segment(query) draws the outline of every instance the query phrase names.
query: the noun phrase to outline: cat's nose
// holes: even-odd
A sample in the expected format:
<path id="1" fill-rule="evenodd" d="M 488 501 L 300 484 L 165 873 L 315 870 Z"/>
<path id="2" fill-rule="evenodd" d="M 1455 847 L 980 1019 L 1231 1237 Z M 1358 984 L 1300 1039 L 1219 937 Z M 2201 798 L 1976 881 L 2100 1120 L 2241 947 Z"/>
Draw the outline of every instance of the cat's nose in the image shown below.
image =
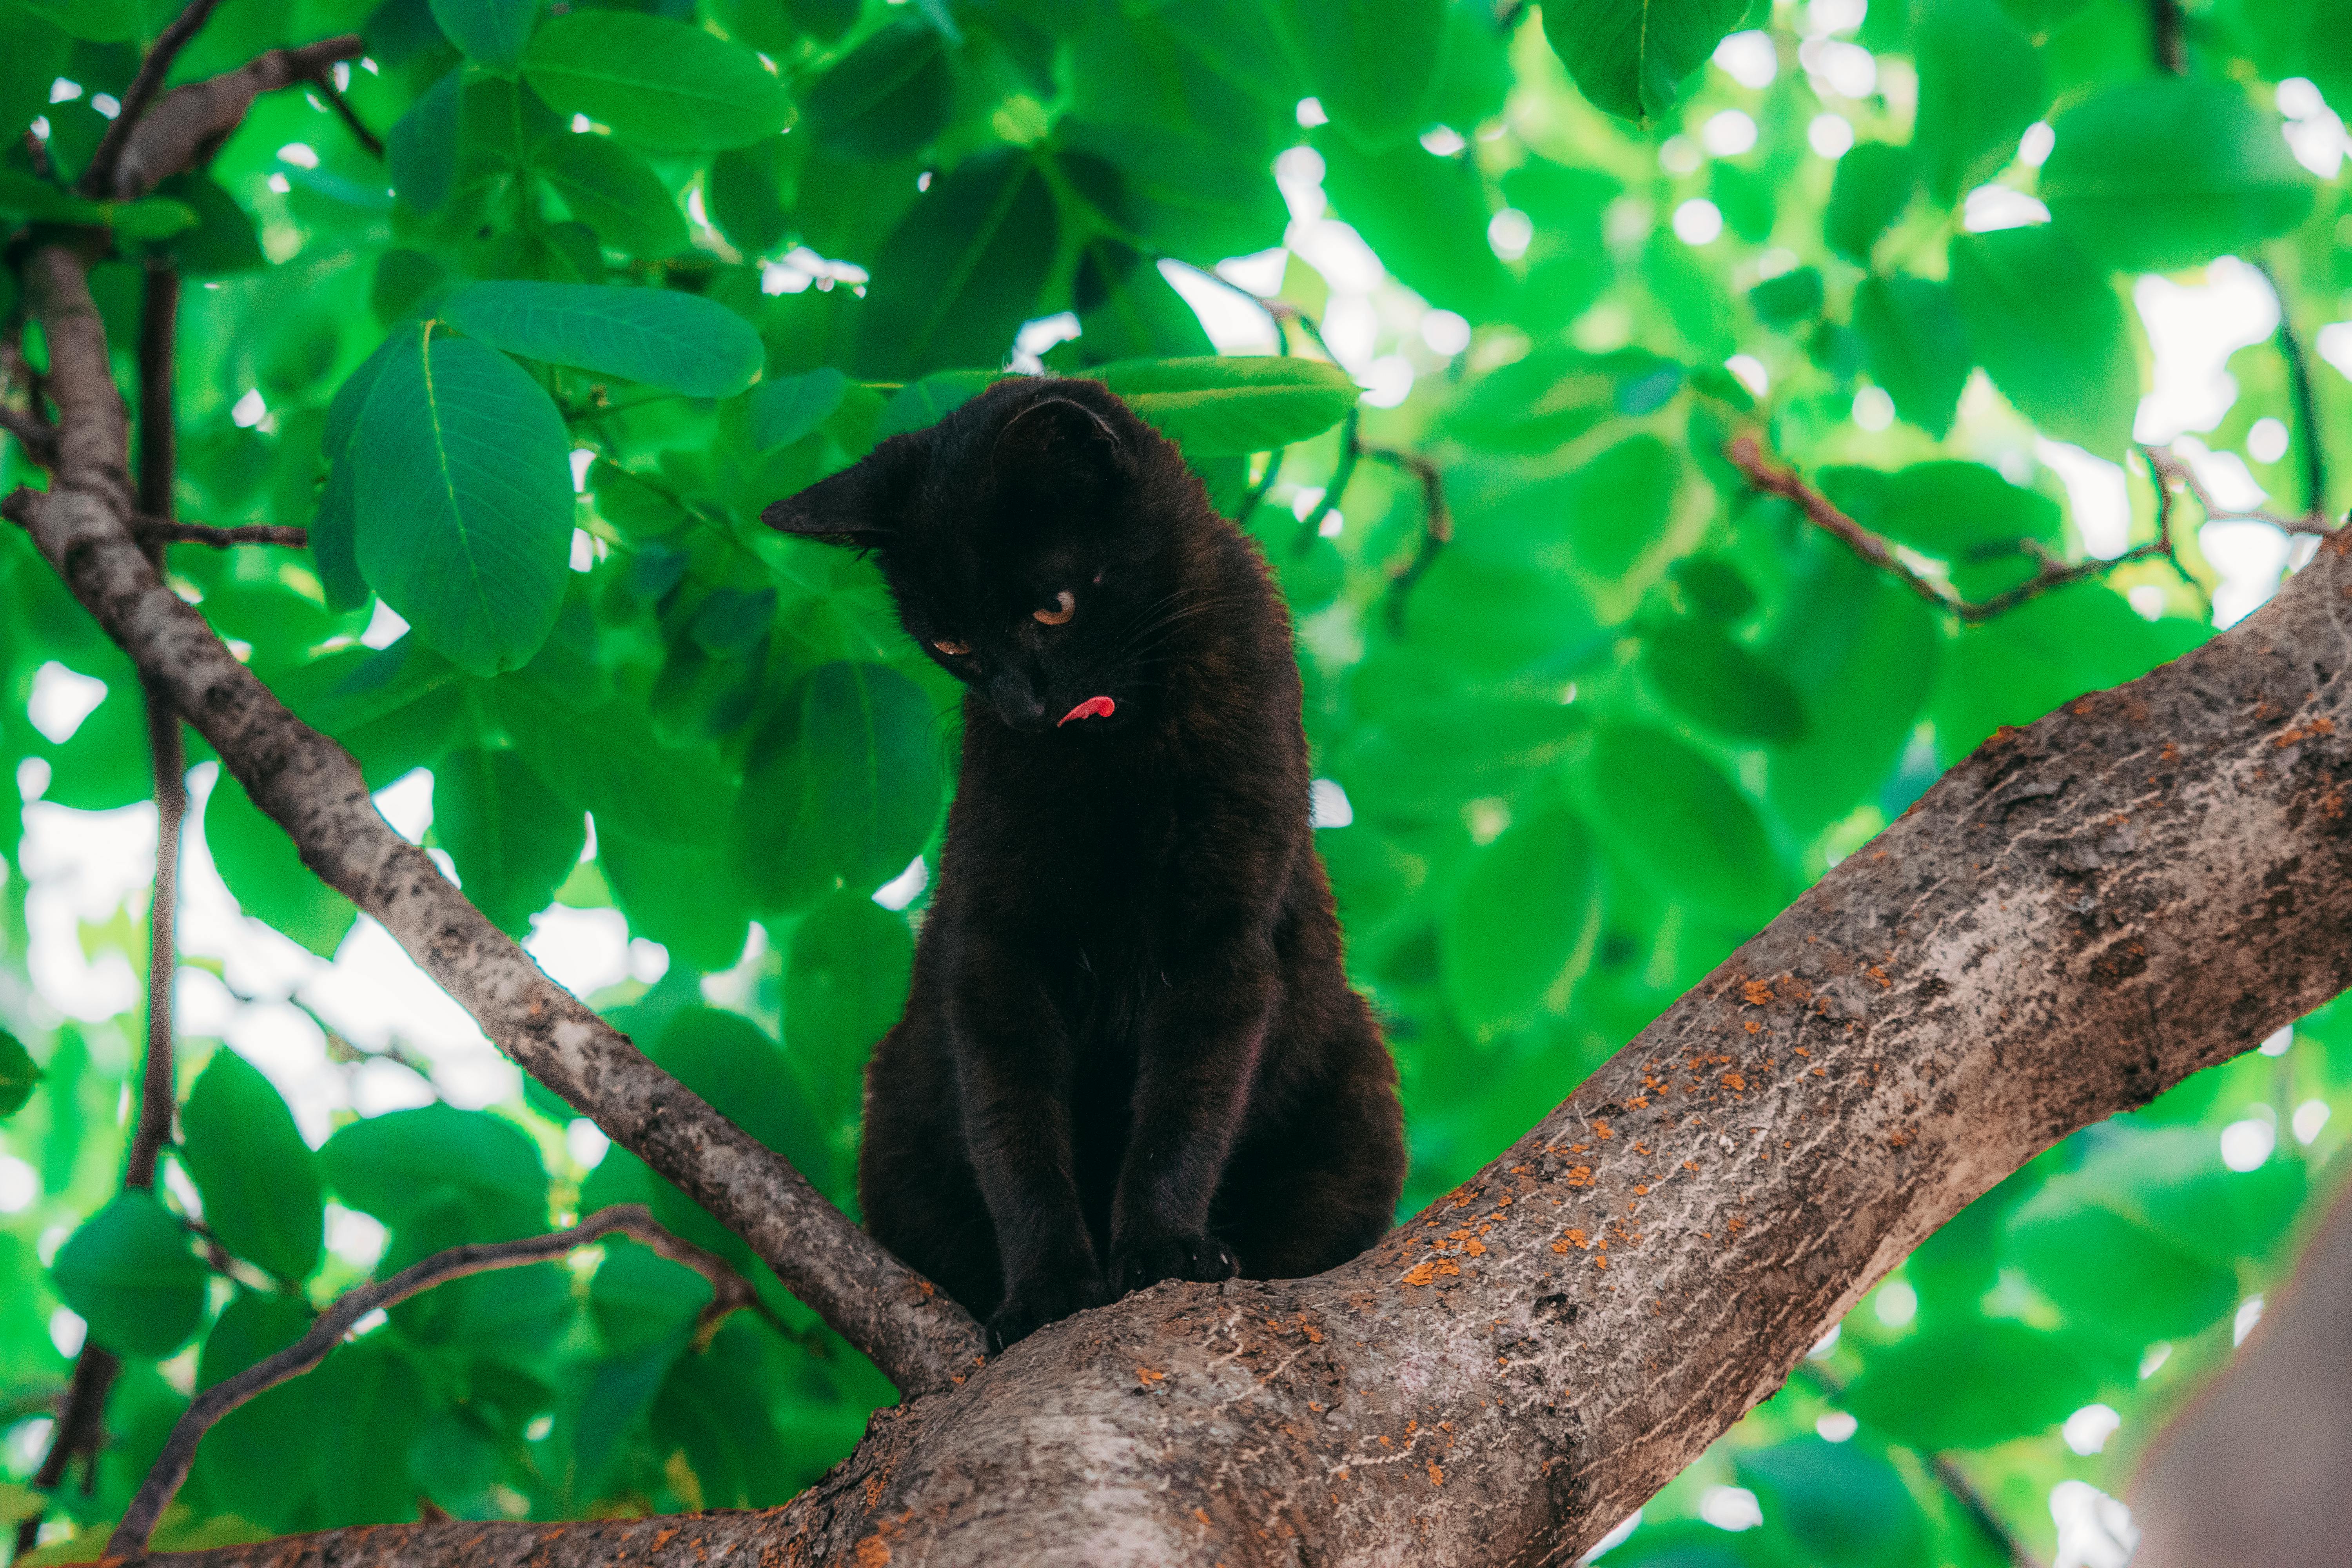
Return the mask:
<path id="1" fill-rule="evenodd" d="M 1017 730 L 1041 731 L 1049 727 L 1046 705 L 1026 679 L 1017 672 L 1001 671 L 990 681 L 990 696 L 992 704 L 1008 725 Z"/>

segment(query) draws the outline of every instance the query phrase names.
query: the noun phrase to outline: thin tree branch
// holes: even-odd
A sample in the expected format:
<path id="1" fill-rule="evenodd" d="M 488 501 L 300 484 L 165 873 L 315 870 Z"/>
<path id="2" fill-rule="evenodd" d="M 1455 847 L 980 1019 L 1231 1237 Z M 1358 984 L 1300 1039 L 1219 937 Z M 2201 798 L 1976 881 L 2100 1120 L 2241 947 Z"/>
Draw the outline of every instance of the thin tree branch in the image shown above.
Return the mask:
<path id="1" fill-rule="evenodd" d="M 1441 473 L 1433 462 L 1420 454 L 1398 448 L 1364 446 L 1362 455 L 1413 473 L 1422 481 L 1425 521 L 1422 540 L 1412 560 L 1395 573 L 1386 592 L 1388 617 L 1392 633 L 1402 634 L 1408 597 L 1413 586 L 1433 564 L 1443 547 L 1452 542 L 1453 523 Z"/>
<path id="2" fill-rule="evenodd" d="M 118 113 L 102 136 L 78 186 L 84 196 L 100 196 L 109 193 L 122 150 L 152 102 L 175 58 L 208 19 L 220 0 L 193 0 L 156 39 L 122 97 Z"/>
<path id="3" fill-rule="evenodd" d="M 47 421 L 35 413 L 0 406 L 0 427 L 16 438 L 30 459 L 37 465 L 47 467 L 53 462 L 56 451 L 56 431 Z"/>
<path id="4" fill-rule="evenodd" d="M 1943 584 L 1923 575 L 1904 562 L 1892 542 L 1863 527 L 1793 470 L 1776 468 L 1767 459 L 1755 435 L 1743 433 L 1727 443 L 1725 455 L 1755 489 L 1790 500 L 1817 526 L 1839 538 L 1866 563 L 1891 574 L 1919 597 L 1970 625 L 1989 621 L 2057 589 L 2102 577 L 2125 565 L 2150 559 L 2166 559 L 2180 569 L 2168 527 L 2160 527 L 2159 537 L 2111 557 L 2068 563 L 2038 549 L 2030 551 L 2039 558 L 2036 574 L 2024 584 L 1982 601 L 1968 601 Z"/>
<path id="5" fill-rule="evenodd" d="M 2149 0 L 2151 17 L 2151 37 L 2156 68 L 2161 73 L 2178 76 L 2186 74 L 2187 67 L 2183 13 L 2179 0 Z"/>
<path id="6" fill-rule="evenodd" d="M 166 544 L 185 542 L 224 547 L 250 543 L 266 543 L 295 548 L 308 547 L 308 531 L 302 526 L 263 524 L 214 525 L 178 522 L 142 514 L 134 520 L 134 532 L 142 543 Z"/>
<path id="7" fill-rule="evenodd" d="M 2289 297 L 2267 261 L 2255 263 L 2273 292 L 2279 310 L 2274 338 L 2289 376 L 2290 395 L 2295 420 L 2294 435 L 2301 447 L 2304 512 L 2306 517 L 2324 516 L 2326 505 L 2326 466 L 2324 436 L 2317 412 L 2309 361 L 2291 319 Z"/>
<path id="8" fill-rule="evenodd" d="M 2299 516 L 2287 516 L 2262 509 L 2238 510 L 2218 505 L 2189 466 L 2167 450 L 2143 447 L 2142 451 L 2160 486 L 2177 485 L 2196 500 L 2207 521 L 2255 521 L 2268 524 L 2286 533 L 2325 536 L 2336 532 L 2336 523 L 2322 510 L 2315 510 Z"/>
<path id="9" fill-rule="evenodd" d="M 856 1228 L 782 1158 L 734 1126 L 541 972 L 377 813 L 351 754 L 294 717 L 223 645 L 200 615 L 165 585 L 134 539 L 130 521 L 138 511 L 126 478 L 123 416 L 82 254 L 62 243 L 37 247 L 23 262 L 26 296 L 49 343 L 60 436 L 57 484 L 47 492 L 17 491 L 0 509 L 26 521 L 44 555 L 114 641 L 165 688 L 260 807 L 289 833 L 310 868 L 379 921 L 515 1061 L 742 1237 L 787 1287 L 910 1396 L 960 1382 L 980 1360 L 981 1331 L 971 1315 Z"/>
<path id="10" fill-rule="evenodd" d="M 1916 1451 L 1927 1463 L 1937 1481 L 1960 1507 L 1989 1542 L 2007 1557 L 2013 1568 L 2043 1568 L 2039 1560 L 2010 1527 L 1957 1462 L 1946 1453 Z M 1845 1384 L 1831 1370 L 1809 1358 L 1801 1363 L 1801 1373 L 1834 1400 L 1843 1398 Z"/>
<path id="11" fill-rule="evenodd" d="M 312 84 L 327 106 L 341 119 L 356 139 L 371 155 L 380 161 L 387 155 L 384 143 L 362 121 L 341 89 L 335 86 L 331 75 L 323 74 L 314 79 Z"/>
<path id="12" fill-rule="evenodd" d="M 1294 555 L 1304 555 L 1318 535 L 1322 521 L 1338 509 L 1364 452 L 1358 438 L 1359 411 L 1352 407 L 1340 429 L 1340 448 L 1335 467 L 1318 502 L 1300 521 L 1293 540 L 1292 549 Z"/>
<path id="13" fill-rule="evenodd" d="M 103 1412 L 108 1394 L 121 1367 L 119 1359 L 87 1339 L 77 1359 L 63 1404 L 57 1417 L 47 1453 L 29 1481 L 36 1491 L 52 1491 L 63 1484 L 72 1461 L 82 1458 L 93 1470 L 103 1436 Z M 20 1561 L 37 1547 L 45 1510 L 17 1521 L 13 1561 Z"/>
<path id="14" fill-rule="evenodd" d="M 714 1298 L 698 1317 L 692 1339 L 697 1352 L 706 1348 L 724 1319 L 738 1310 L 752 1310 L 782 1331 L 783 1326 L 759 1299 L 754 1289 L 722 1258 L 677 1237 L 658 1224 L 644 1205 L 623 1205 L 598 1210 L 569 1229 L 519 1240 L 464 1245 L 430 1256 L 384 1280 L 354 1287 L 338 1297 L 297 1342 L 200 1393 L 183 1415 L 110 1540 L 104 1556 L 116 1560 L 142 1556 L 155 1523 L 184 1482 L 205 1434 L 224 1416 L 271 1388 L 315 1368 L 368 1317 L 436 1286 L 479 1273 L 557 1260 L 607 1236 L 623 1235 L 702 1275 L 713 1287 Z"/>
<path id="15" fill-rule="evenodd" d="M 365 51 L 362 38 L 346 35 L 294 49 L 274 49 L 236 70 L 166 91 L 139 121 L 122 132 L 122 146 L 109 174 L 110 184 L 99 193 L 127 200 L 143 195 L 163 179 L 203 163 L 241 122 L 255 97 L 298 82 L 321 84 L 333 63 L 356 58 Z M 119 127 L 131 119 L 128 110 L 116 121 Z"/>

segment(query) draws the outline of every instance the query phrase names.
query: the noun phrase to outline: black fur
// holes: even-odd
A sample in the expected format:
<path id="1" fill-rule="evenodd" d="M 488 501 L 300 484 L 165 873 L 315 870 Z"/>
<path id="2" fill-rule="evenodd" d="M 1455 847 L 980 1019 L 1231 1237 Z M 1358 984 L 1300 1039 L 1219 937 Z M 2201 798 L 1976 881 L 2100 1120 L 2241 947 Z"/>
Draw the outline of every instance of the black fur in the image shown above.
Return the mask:
<path id="1" fill-rule="evenodd" d="M 1332 896 L 1311 834 L 1301 689 L 1286 609 L 1255 544 L 1216 512 L 1175 448 L 1098 383 L 1029 377 L 999 383 L 929 431 L 888 439 L 858 465 L 767 510 L 770 525 L 874 551 L 910 636 L 967 685 L 961 780 L 904 1014 L 868 1067 L 859 1194 L 872 1234 L 987 1321 L 993 1349 L 1067 1314 L 1164 1279 L 1291 1278 L 1323 1271 L 1368 1248 L 1389 1226 L 1406 1164 L 1393 1067 L 1367 1006 L 1346 981 Z M 1115 700 L 1112 717 L 1055 721 L 1096 695 Z M 1066 625 L 1039 624 L 1065 591 L 1075 597 Z"/>

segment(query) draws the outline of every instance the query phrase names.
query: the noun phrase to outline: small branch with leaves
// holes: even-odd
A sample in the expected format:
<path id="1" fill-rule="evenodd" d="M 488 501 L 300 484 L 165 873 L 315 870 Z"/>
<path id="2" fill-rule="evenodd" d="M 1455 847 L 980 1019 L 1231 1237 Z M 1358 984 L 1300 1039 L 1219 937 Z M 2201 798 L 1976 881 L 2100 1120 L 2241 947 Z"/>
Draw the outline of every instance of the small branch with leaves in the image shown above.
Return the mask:
<path id="1" fill-rule="evenodd" d="M 205 1434 L 223 1417 L 271 1388 L 315 1368 L 370 1315 L 444 1283 L 480 1273 L 554 1261 L 609 1236 L 624 1236 L 702 1275 L 713 1286 L 713 1300 L 698 1315 L 691 1338 L 695 1350 L 704 1350 L 724 1320 L 737 1310 L 751 1310 L 781 1330 L 784 1327 L 745 1279 L 722 1258 L 669 1233 L 642 1204 L 599 1209 L 568 1229 L 508 1242 L 464 1245 L 433 1255 L 381 1281 L 355 1287 L 337 1298 L 297 1342 L 200 1393 L 183 1415 L 110 1540 L 105 1557 L 116 1560 L 142 1556 L 156 1522 L 184 1482 Z"/>
<path id="2" fill-rule="evenodd" d="M 2195 580 L 2177 556 L 2167 510 L 2159 512 L 2158 538 L 2130 548 L 2113 557 L 2070 563 L 2023 541 L 2019 548 L 2037 560 L 2037 573 L 2025 583 L 1980 602 L 1964 599 L 1947 584 L 1913 568 L 1892 542 L 1863 526 L 1791 468 L 1778 468 L 1768 459 L 1756 435 L 1741 434 L 1727 443 L 1725 455 L 1756 489 L 1792 501 L 1811 523 L 1841 540 L 1867 563 L 1888 574 L 1926 602 L 1969 625 L 1986 622 L 2060 588 L 2101 578 L 2124 566 L 2147 560 L 2164 559 L 2192 586 Z"/>
<path id="3" fill-rule="evenodd" d="M 2326 535 L 2336 531 L 2336 522 L 2325 512 L 2323 500 L 2301 515 L 2286 515 L 2263 509 L 2232 509 L 2218 503 L 2190 467 L 2167 450 L 2144 447 L 2141 450 L 2162 492 L 2177 489 L 2196 501 L 2207 522 L 2252 521 L 2265 523 L 2289 534 Z"/>

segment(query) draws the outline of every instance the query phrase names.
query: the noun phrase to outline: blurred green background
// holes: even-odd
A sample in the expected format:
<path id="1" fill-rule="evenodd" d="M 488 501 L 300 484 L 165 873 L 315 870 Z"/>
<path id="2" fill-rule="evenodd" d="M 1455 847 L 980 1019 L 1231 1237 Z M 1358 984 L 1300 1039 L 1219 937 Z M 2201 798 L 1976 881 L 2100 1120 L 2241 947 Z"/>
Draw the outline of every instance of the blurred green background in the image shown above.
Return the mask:
<path id="1" fill-rule="evenodd" d="M 1857 849 L 1991 731 L 2147 670 L 2257 606 L 2297 557 L 2260 514 L 2343 510 L 2352 349 L 2340 105 L 2352 100 L 2352 7 L 2338 0 L 1559 0 L 1542 7 L 1420 0 L 226 0 L 173 69 L 175 82 L 347 29 L 368 48 L 328 82 L 264 96 L 210 165 L 124 207 L 63 206 L 170 0 L 0 0 L 0 222 L 112 221 L 117 250 L 92 276 L 127 389 L 147 267 L 184 278 L 176 391 L 184 518 L 310 526 L 312 549 L 175 547 L 170 580 L 289 704 L 358 755 L 384 810 L 562 981 L 848 1206 L 864 1057 L 896 1015 L 955 765 L 955 689 L 898 634 L 871 564 L 760 529 L 757 510 L 1010 371 L 1105 374 L 1182 443 L 1221 505 L 1264 544 L 1297 616 L 1320 829 L 1360 984 L 1379 1005 L 1404 1077 L 1415 1207 L 1469 1175 L 1824 869 Z M 570 1518 L 782 1501 L 845 1454 L 890 1388 L 703 1214 L 513 1068 L 192 744 L 175 1141 L 156 1197 L 118 1194 L 136 1090 L 154 813 L 137 680 L 18 531 L 0 532 L 0 758 L 24 805 L 0 815 L 1 1029 L 0 1289 L 0 1524 L 40 1517 L 38 1561 L 91 1557 L 189 1394 L 289 1341 L 337 1289 L 458 1241 L 528 1235 L 605 1203 L 640 1201 L 759 1278 L 789 1332 L 739 1316 L 696 1354 L 700 1279 L 629 1243 L 425 1295 L 215 1431 L 159 1545 L 417 1516 Z M 2247 1334 L 2328 1192 L 2352 1074 L 2352 1013 L 2342 1005 L 2042 1156 L 1936 1236 L 1608 1550 L 1608 1564 L 1865 1564 L 2122 1563 L 2135 1456 Z M 2171 545 L 1978 621 L 1932 605 L 1742 479 L 1722 454 L 1745 431 L 1965 602 L 2169 536 Z M 86 1338 L 125 1357 L 95 1476 L 37 1492 L 58 1395 Z M 5 272 L 0 317 L 37 372 L 46 353 Z M 2199 481 L 2164 509 L 2142 442 Z M 0 437 L 0 488 L 43 479 Z"/>

